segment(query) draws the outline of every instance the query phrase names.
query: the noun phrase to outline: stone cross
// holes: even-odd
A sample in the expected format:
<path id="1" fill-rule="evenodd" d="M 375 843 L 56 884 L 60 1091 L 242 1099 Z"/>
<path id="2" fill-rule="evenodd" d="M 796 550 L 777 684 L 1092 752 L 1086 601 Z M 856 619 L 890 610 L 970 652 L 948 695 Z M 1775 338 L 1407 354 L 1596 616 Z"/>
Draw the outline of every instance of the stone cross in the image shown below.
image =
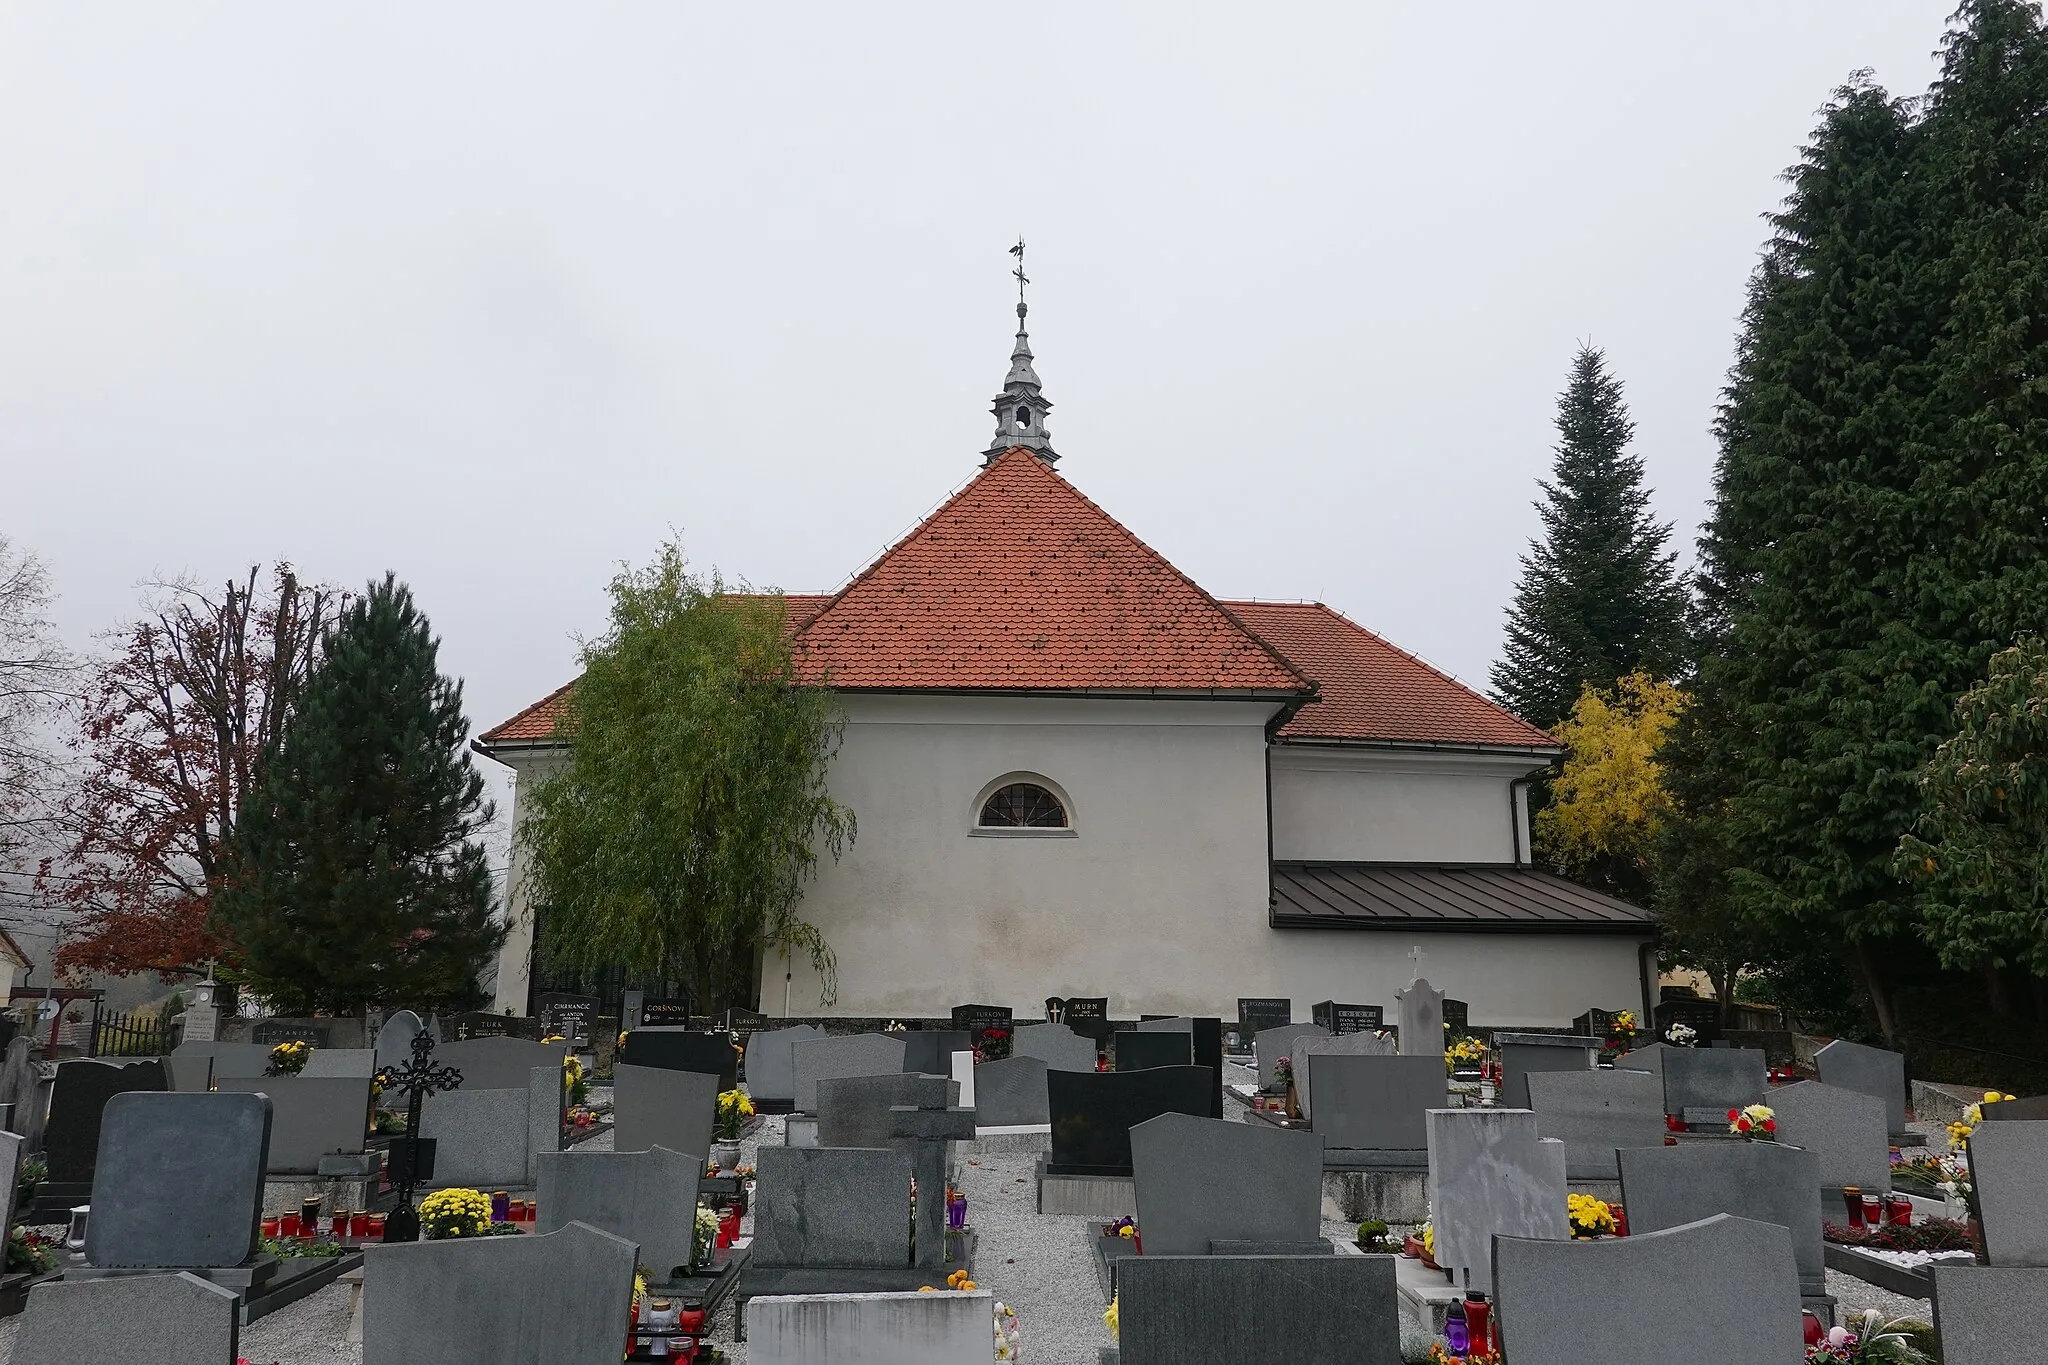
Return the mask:
<path id="1" fill-rule="evenodd" d="M 947 1176 L 952 1141 L 975 1139 L 975 1110 L 956 1106 L 924 1108 L 912 1105 L 897 1105 L 890 1108 L 890 1147 L 909 1152 L 916 1187 L 914 1264 L 920 1268 L 941 1266 L 945 1261 Z"/>

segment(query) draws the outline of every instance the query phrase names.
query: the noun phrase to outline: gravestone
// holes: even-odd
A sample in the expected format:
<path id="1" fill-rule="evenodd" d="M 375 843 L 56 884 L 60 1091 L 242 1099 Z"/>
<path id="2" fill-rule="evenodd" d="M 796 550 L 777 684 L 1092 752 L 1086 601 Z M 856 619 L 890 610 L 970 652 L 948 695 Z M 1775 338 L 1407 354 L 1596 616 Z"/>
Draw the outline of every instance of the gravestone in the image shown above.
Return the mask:
<path id="1" fill-rule="evenodd" d="M 259 1077 L 266 1074 L 270 1066 L 270 1045 L 213 1041 L 182 1042 L 164 1059 L 171 1089 L 192 1092 L 208 1090 L 214 1080 Z"/>
<path id="2" fill-rule="evenodd" d="M 1013 1041 L 1013 1056 L 1032 1057 L 1044 1061 L 1049 1070 L 1093 1072 L 1097 1069 L 1098 1058 L 1097 1045 L 1094 1039 L 1076 1033 L 1064 1024 L 1048 1023 L 1020 1028 Z"/>
<path id="3" fill-rule="evenodd" d="M 1493 1245 L 1495 1295 L 1516 1365 L 1586 1365 L 1590 1362 L 1712 1361 L 1795 1362 L 1803 1358 L 1798 1283 L 1788 1232 L 1783 1227 L 1723 1214 L 1657 1231 L 1588 1241 L 1502 1237 Z"/>
<path id="4" fill-rule="evenodd" d="M 240 1305 L 236 1292 L 187 1273 L 39 1283 L 28 1295 L 25 1315 L 13 1343 L 12 1365 L 74 1365 L 86 1350 L 112 1357 L 122 1336 L 146 1337 L 148 1358 L 163 1365 L 235 1365 L 239 1350 Z"/>
<path id="5" fill-rule="evenodd" d="M 1855 1185 L 1865 1192 L 1887 1191 L 1891 1186 L 1890 1148 L 1884 1102 L 1876 1096 L 1816 1081 L 1803 1081 L 1773 1088 L 1768 1099 L 1777 1124 L 1776 1141 L 1813 1151 L 1817 1159 L 1821 1190 L 1832 1195 L 1845 1186 Z"/>
<path id="6" fill-rule="evenodd" d="M 654 1283 L 667 1283 L 687 1272 L 692 1260 L 696 1208 L 704 1164 L 703 1157 L 658 1146 L 642 1151 L 586 1152 L 573 1151 L 542 1153 L 539 1162 L 537 1231 L 546 1235 L 578 1221 L 640 1246 L 640 1263 L 650 1268 Z"/>
<path id="7" fill-rule="evenodd" d="M 1312 1057 L 1328 1055 L 1391 1056 L 1398 1054 L 1395 1039 L 1380 1034 L 1367 1032 L 1338 1035 L 1328 1038 L 1303 1037 L 1295 1041 L 1291 1058 L 1298 1106 L 1303 1115 L 1313 1120 Z"/>
<path id="8" fill-rule="evenodd" d="M 1179 1114 L 1164 1114 L 1134 1126 L 1129 1133 L 1139 1223 L 1150 1255 L 1209 1255 L 1219 1241 L 1263 1243 L 1330 1250 L 1321 1233 L 1322 1141 L 1313 1134 Z"/>
<path id="9" fill-rule="evenodd" d="M 1347 1365 L 1400 1365 L 1399 1336 L 1400 1300 L 1391 1256 L 1221 1256 L 1179 1257 L 1148 1254 L 1121 1259 L 1117 1272 L 1120 1324 L 1118 1365 L 1294 1365 L 1298 1362 L 1343 1362 Z"/>
<path id="10" fill-rule="evenodd" d="M 1708 1048 L 1719 1038 L 1722 1020 L 1720 1006 L 1716 1001 L 1695 997 L 1682 996 L 1661 1000 L 1652 1011 L 1655 1035 L 1662 1040 L 1674 1025 L 1683 1024 L 1692 1029 L 1697 1036 L 1694 1046 L 1703 1049 Z"/>
<path id="11" fill-rule="evenodd" d="M 1402 1055 L 1441 1057 L 1445 1049 L 1446 1037 L 1443 993 L 1433 988 L 1426 978 L 1417 977 L 1397 996 L 1398 1044 Z"/>
<path id="12" fill-rule="evenodd" d="M 449 1016 L 445 1039 L 449 1043 L 466 1042 L 491 1038 L 508 1038 L 537 1042 L 542 1037 L 539 1018 L 482 1012 L 459 1012 Z M 444 1041 L 437 1037 L 437 1048 Z"/>
<path id="13" fill-rule="evenodd" d="M 1565 1142 L 1568 1179 L 1613 1181 L 1619 1178 L 1616 1150 L 1629 1147 L 1662 1146 L 1667 1131 L 1661 1078 L 1651 1073 L 1618 1069 L 1580 1072 L 1559 1071 L 1530 1073 L 1526 1083 L 1540 1136 Z"/>
<path id="14" fill-rule="evenodd" d="M 1211 1109 L 1211 1117 L 1220 1118 L 1224 1117 L 1223 1102 L 1224 1029 L 1222 1019 L 1215 1017 L 1174 1016 L 1150 1021 L 1140 1021 L 1138 1032 L 1188 1032 L 1192 1037 L 1192 1064 L 1210 1067 L 1217 1078 Z"/>
<path id="15" fill-rule="evenodd" d="M 1064 1023 L 1076 1033 L 1100 1043 L 1106 1041 L 1110 1030 L 1107 1009 L 1107 997 L 1069 997 L 1057 1002 L 1056 1010 L 1049 1011 L 1048 1022 Z"/>
<path id="16" fill-rule="evenodd" d="M 1047 1125 L 1050 1121 L 1046 1076 L 1047 1064 L 1040 1057 L 1014 1056 L 1004 1060 L 982 1064 L 975 1069 L 975 1104 L 977 1125 L 982 1128 Z"/>
<path id="17" fill-rule="evenodd" d="M 98 1268 L 229 1268 L 243 1266 L 258 1252 L 271 1105 L 262 1095 L 131 1092 L 113 1096 L 106 1104 L 85 1254 L 88 1265 Z"/>
<path id="18" fill-rule="evenodd" d="M 911 1156 L 903 1151 L 883 1149 L 765 1147 L 760 1150 L 756 1178 L 755 1229 L 749 1263 L 764 1267 L 836 1267 L 904 1270 L 909 1266 Z"/>
<path id="19" fill-rule="evenodd" d="M 1010 1041 L 1015 1029 L 1013 1011 L 1008 1007 L 980 1004 L 967 1004 L 953 1007 L 950 1018 L 954 1029 L 966 1031 L 971 1037 L 970 1048 L 979 1050 L 982 1056 L 991 1060 L 1010 1055 Z"/>
<path id="20" fill-rule="evenodd" d="M 821 1079 L 902 1073 L 904 1046 L 902 1039 L 880 1034 L 867 1033 L 845 1037 L 834 1037 L 798 1042 L 793 1045 L 794 1101 L 797 1111 L 814 1114 L 817 1101 L 817 1084 Z"/>
<path id="21" fill-rule="evenodd" d="M 1685 1117 L 1688 1110 L 1714 1111 L 1717 1115 L 1763 1101 L 1769 1088 L 1767 1063 L 1762 1052 L 1747 1048 L 1663 1048 L 1657 1064 L 1664 1081 L 1666 1113 Z"/>
<path id="22" fill-rule="evenodd" d="M 1259 1090 L 1266 1091 L 1282 1088 L 1274 1068 L 1279 1060 L 1290 1055 L 1295 1039 L 1303 1036 L 1318 1037 L 1330 1037 L 1328 1030 L 1312 1023 L 1287 1025 L 1263 1031 L 1254 1037 L 1254 1050 L 1257 1063 Z"/>
<path id="23" fill-rule="evenodd" d="M 1823 1082 L 1874 1095 L 1885 1102 L 1889 1134 L 1900 1135 L 1907 1133 L 1907 1094 L 1905 1060 L 1903 1054 L 1836 1038 L 1816 1051 L 1815 1062 L 1819 1079 Z"/>
<path id="24" fill-rule="evenodd" d="M 1445 996 L 1442 1001 L 1443 1022 L 1447 1031 L 1447 1036 L 1466 1036 L 1470 1031 L 1468 1002 Z"/>
<path id="25" fill-rule="evenodd" d="M 591 1045 L 595 1037 L 595 1023 L 598 1001 L 594 997 L 569 993 L 552 992 L 540 994 L 537 1001 L 540 1026 L 544 1037 L 558 1035 L 579 1050 Z"/>
<path id="26" fill-rule="evenodd" d="M 1491 1040 L 1500 1053 L 1502 1085 L 1497 1102 L 1502 1108 L 1529 1108 L 1528 1075 L 1538 1071 L 1558 1071 L 1579 1072 L 1592 1070 L 1596 1063 L 1603 1040 L 1596 1037 L 1508 1032 L 1496 1032 Z"/>
<path id="27" fill-rule="evenodd" d="M 2040 1339 L 2033 1328 L 2048 1310 L 2048 1277 L 2039 1270 L 2011 1267 L 1936 1264 L 1932 1268 L 1933 1324 L 1946 1361 L 1970 1365 L 2038 1365 L 2042 1354 Z"/>
<path id="28" fill-rule="evenodd" d="M 333 1024 L 302 1019 L 272 1018 L 257 1021 L 251 1028 L 250 1039 L 252 1043 L 270 1047 L 289 1042 L 305 1042 L 315 1049 L 328 1047 L 334 1034 Z"/>
<path id="29" fill-rule="evenodd" d="M 718 1078 L 707 1073 L 622 1064 L 615 1066 L 613 1086 L 614 1151 L 635 1152 L 661 1147 L 702 1160 L 708 1157 L 716 1122 Z"/>
<path id="30" fill-rule="evenodd" d="M 221 1094 L 261 1094 L 269 1096 L 270 1115 L 267 1171 L 277 1174 L 317 1175 L 322 1156 L 364 1152 L 370 1116 L 371 1082 L 368 1078 L 311 1078 L 303 1076 L 223 1079 L 216 1088 Z"/>
<path id="31" fill-rule="evenodd" d="M 1377 1030 L 1384 1027 L 1384 1008 L 1378 1005 L 1348 1004 L 1325 1000 L 1312 1006 L 1312 1021 L 1333 1035 L 1339 1035 Z"/>
<path id="32" fill-rule="evenodd" d="M 1312 1125 L 1328 1151 L 1398 1151 L 1419 1154 L 1427 1149 L 1427 1113 L 1448 1104 L 1448 1083 L 1441 1058 L 1316 1053 L 1311 1064 L 1315 1076 L 1316 1110 Z"/>
<path id="33" fill-rule="evenodd" d="M 1803 1297 L 1825 1297 L 1819 1167 L 1814 1153 L 1775 1142 L 1731 1140 L 1687 1143 L 1680 1146 L 1624 1149 L 1618 1154 L 1622 1188 L 1631 1233 L 1657 1231 L 1725 1213 L 1789 1228 Z"/>
<path id="34" fill-rule="evenodd" d="M 817 1144 L 821 1147 L 858 1148 L 883 1148 L 891 1145 L 895 1124 L 892 1111 L 896 1106 L 931 1109 L 949 1108 L 957 1099 L 958 1085 L 946 1077 L 905 1073 L 820 1080 L 817 1110 Z"/>
<path id="35" fill-rule="evenodd" d="M 744 1305 L 748 1358 L 752 1365 L 952 1365 L 995 1360 L 991 1329 L 993 1295 L 984 1289 L 967 1292 L 926 1293 L 910 1292 L 772 1295 L 752 1298 Z"/>
<path id="36" fill-rule="evenodd" d="M 2048 1119 L 2048 1096 L 2021 1097 L 2011 1101 L 1983 1102 L 1978 1106 L 1983 1121 L 2028 1121 Z"/>
<path id="37" fill-rule="evenodd" d="M 367 1365 L 618 1365 L 627 1332 L 638 1248 L 631 1242 L 585 1224 L 573 1223 L 548 1234 L 387 1244 L 370 1249 L 363 1266 L 362 1358 Z"/>
<path id="38" fill-rule="evenodd" d="M 1613 1036 L 1615 1032 L 1614 1023 L 1617 1013 L 1596 1007 L 1588 1010 L 1572 1020 L 1571 1027 L 1575 1034 L 1594 1036 L 1606 1039 Z"/>
<path id="39" fill-rule="evenodd" d="M 436 1047 L 434 1061 L 460 1071 L 463 1090 L 526 1089 L 534 1068 L 551 1067 L 560 1075 L 568 1052 L 567 1044 L 549 1044 L 501 1035 L 449 1042 Z"/>
<path id="40" fill-rule="evenodd" d="M 1052 1174 L 1131 1176 L 1130 1128 L 1166 1112 L 1207 1117 L 1209 1092 L 1214 1083 L 1206 1067 L 1186 1066 L 1111 1073 L 1048 1071 L 1047 1079 L 1051 1148 L 1046 1171 Z"/>
<path id="41" fill-rule="evenodd" d="M 1291 999 L 1266 997 L 1251 998 L 1241 997 L 1237 999 L 1237 1031 L 1244 1047 L 1248 1048 L 1254 1036 L 1265 1029 L 1284 1026 L 1292 1022 L 1291 1011 Z"/>
<path id="42" fill-rule="evenodd" d="M 30 1043 L 26 1037 L 18 1037 L 8 1043 L 0 1060 L 0 1105 L 13 1106 L 24 1135 L 33 1139 L 37 1134 L 30 1130 L 35 1126 L 28 1119 L 40 1086 L 39 1073 L 30 1058 Z"/>
<path id="43" fill-rule="evenodd" d="M 63 1197 L 82 1196 L 93 1186 L 95 1164 L 100 1146 L 102 1113 L 114 1096 L 134 1091 L 167 1092 L 169 1082 L 163 1064 L 155 1060 L 123 1064 L 89 1060 L 75 1060 L 59 1063 L 51 1093 L 42 1149 L 49 1169 L 47 1193 Z"/>
<path id="44" fill-rule="evenodd" d="M 1185 1066 L 1193 1064 L 1193 1036 L 1187 1032 L 1167 1032 L 1124 1029 L 1112 1034 L 1112 1049 L 1116 1071 L 1129 1071 L 1168 1066 Z"/>
<path id="45" fill-rule="evenodd" d="M 12 1229 L 20 1211 L 17 1207 L 21 1163 L 27 1148 L 27 1139 L 21 1135 L 10 1131 L 0 1131 L 0 1183 L 0 1211 L 0 1228 Z"/>
<path id="46" fill-rule="evenodd" d="M 2048 1178 L 2048 1121 L 2008 1121 L 1979 1125 L 1967 1140 L 1968 1160 L 1981 1213 L 1985 1253 L 1991 1266 L 2048 1268 Z"/>
<path id="47" fill-rule="evenodd" d="M 473 1089 L 465 1082 L 460 1088 L 436 1095 L 422 1106 L 421 1136 L 438 1142 L 432 1183 L 435 1187 L 530 1188 L 537 1182 L 537 1158 L 543 1152 L 560 1151 L 563 1104 L 559 1068 L 543 1066 L 529 1069 L 526 1087 Z"/>
<path id="48" fill-rule="evenodd" d="M 956 1102 L 959 1107 L 971 1110 L 976 1109 L 975 1076 L 977 1067 L 974 1051 L 956 1051 L 951 1058 L 951 1078 L 955 1082 L 957 1093 Z"/>
<path id="49" fill-rule="evenodd" d="M 827 1035 L 823 1029 L 810 1025 L 800 1025 L 788 1028 L 758 1032 L 749 1036 L 745 1050 L 745 1066 L 748 1094 L 758 1104 L 765 1100 L 777 1104 L 794 1103 L 795 1087 L 793 1046 L 799 1042 L 825 1039 Z"/>
<path id="50" fill-rule="evenodd" d="M 736 1088 L 740 1053 L 729 1034 L 665 1027 L 643 1027 L 627 1035 L 617 1054 L 617 1063 L 709 1074 L 717 1077 L 720 1091 Z"/>
<path id="51" fill-rule="evenodd" d="M 661 1027 L 688 1028 L 695 1013 L 689 998 L 642 999 L 640 1027 Z"/>
<path id="52" fill-rule="evenodd" d="M 1493 1237 L 1497 1236 L 1561 1240 L 1568 1237 L 1565 1145 L 1540 1138 L 1534 1114 L 1524 1109 L 1436 1109 L 1427 1114 L 1428 1188 L 1436 1259 L 1458 1287 L 1491 1291 Z"/>
<path id="53" fill-rule="evenodd" d="M 974 1049 L 973 1035 L 965 1029 L 913 1030 L 903 1034 L 904 1049 L 903 1072 L 912 1074 L 949 1075 L 953 1052 Z"/>
<path id="54" fill-rule="evenodd" d="M 300 1078 L 359 1078 L 366 1081 L 373 1076 L 378 1064 L 375 1050 L 368 1048 L 334 1048 L 314 1051 L 299 1074 Z"/>

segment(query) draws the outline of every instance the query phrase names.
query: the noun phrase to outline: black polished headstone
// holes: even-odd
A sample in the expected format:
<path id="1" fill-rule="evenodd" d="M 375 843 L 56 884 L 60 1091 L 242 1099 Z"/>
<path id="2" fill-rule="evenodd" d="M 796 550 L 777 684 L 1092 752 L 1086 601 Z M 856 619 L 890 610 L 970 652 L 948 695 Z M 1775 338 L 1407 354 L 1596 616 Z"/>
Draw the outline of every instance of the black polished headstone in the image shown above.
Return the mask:
<path id="1" fill-rule="evenodd" d="M 1129 1128 L 1161 1114 L 1180 1113 L 1207 1118 L 1215 1080 L 1208 1068 L 1190 1065 L 1105 1073 L 1048 1071 L 1046 1079 L 1051 1130 L 1051 1152 L 1045 1169 L 1051 1174 L 1132 1175 Z"/>
<path id="2" fill-rule="evenodd" d="M 643 1000 L 640 1024 L 645 1027 L 687 1027 L 693 1015 L 692 1002 L 686 997 Z"/>
<path id="3" fill-rule="evenodd" d="M 155 1060 L 119 1064 L 90 1060 L 77 1060 L 60 1063 L 52 1086 L 49 1113 L 44 1132 L 44 1155 L 49 1168 L 48 1182 L 51 1194 L 83 1193 L 92 1184 L 100 1142 L 102 1118 L 106 1104 L 114 1095 L 136 1091 L 168 1091 L 170 1087 L 164 1064 Z"/>
<path id="4" fill-rule="evenodd" d="M 465 1012 L 452 1015 L 447 1021 L 445 1039 L 450 1042 L 492 1037 L 510 1037 L 537 1042 L 542 1035 L 540 1021 L 536 1018 L 479 1012 Z"/>
<path id="5" fill-rule="evenodd" d="M 629 1064 L 718 1075 L 721 1091 L 736 1087 L 739 1054 L 728 1035 L 662 1027 L 644 1027 L 627 1034 L 618 1054 L 618 1061 Z"/>
<path id="6" fill-rule="evenodd" d="M 1115 1071 L 1125 1072 L 1151 1068 L 1185 1066 L 1193 1064 L 1193 1036 L 1191 1032 L 1160 1032 L 1127 1029 L 1117 1031 L 1112 1037 Z"/>
<path id="7" fill-rule="evenodd" d="M 557 1035 L 574 1045 L 588 1045 L 594 1041 L 596 1013 L 598 1002 L 595 997 L 564 993 L 545 993 L 538 998 L 539 1016 L 543 1036 Z"/>
<path id="8" fill-rule="evenodd" d="M 1465 1036 L 1469 1031 L 1469 1002 L 1447 998 L 1442 999 L 1442 1018 L 1447 1031 L 1447 1037 Z"/>
<path id="9" fill-rule="evenodd" d="M 1348 1004 L 1325 1000 L 1312 1006 L 1312 1021 L 1326 1029 L 1333 1035 L 1371 1031 L 1384 1027 L 1383 1007 L 1378 1005 Z"/>
<path id="10" fill-rule="evenodd" d="M 1224 1031 L 1222 1019 L 1215 1017 L 1168 1016 L 1140 1021 L 1138 1032 L 1188 1033 L 1192 1037 L 1192 1064 L 1209 1067 L 1217 1078 L 1210 1117 L 1219 1119 L 1224 1116 L 1222 1083 L 1224 1047 Z"/>
<path id="11" fill-rule="evenodd" d="M 978 1004 L 966 1004 L 953 1007 L 950 1017 L 955 1029 L 966 1031 L 972 1039 L 972 1046 L 980 1050 L 985 1061 L 1009 1056 L 1014 1032 L 1014 1012 L 1008 1007 Z"/>
<path id="12" fill-rule="evenodd" d="M 1060 1002 L 1057 1022 L 1065 1022 L 1073 1032 L 1100 1042 L 1107 1041 L 1110 1031 L 1107 1009 L 1107 997 L 1070 997 Z"/>
<path id="13" fill-rule="evenodd" d="M 302 1040 L 316 1048 L 324 1048 L 330 1045 L 331 1028 L 304 1021 L 283 1019 L 270 1019 L 256 1022 L 252 1027 L 250 1041 L 257 1044 L 274 1045 Z"/>
<path id="14" fill-rule="evenodd" d="M 904 1033 L 905 1047 L 902 1071 L 950 1077 L 952 1052 L 973 1050 L 974 1043 L 972 1034 L 965 1030 L 915 1030 Z"/>
<path id="15" fill-rule="evenodd" d="M 2006 1101 L 1982 1103 L 1979 1110 L 1984 1121 L 2000 1120 L 2048 1120 L 2048 1096 L 2035 1096 Z"/>
<path id="16" fill-rule="evenodd" d="M 1247 1046 L 1252 1036 L 1265 1029 L 1291 1024 L 1291 998 L 1248 998 L 1240 997 L 1237 1001 L 1237 1026 Z"/>
<path id="17" fill-rule="evenodd" d="M 1698 998 L 1679 998 L 1661 1001 L 1656 1007 L 1654 1017 L 1656 1040 L 1663 1040 L 1665 1035 L 1674 1025 L 1685 1024 L 1698 1035 L 1694 1047 L 1709 1047 L 1721 1036 L 1721 1013 L 1719 1004 L 1715 1001 Z"/>

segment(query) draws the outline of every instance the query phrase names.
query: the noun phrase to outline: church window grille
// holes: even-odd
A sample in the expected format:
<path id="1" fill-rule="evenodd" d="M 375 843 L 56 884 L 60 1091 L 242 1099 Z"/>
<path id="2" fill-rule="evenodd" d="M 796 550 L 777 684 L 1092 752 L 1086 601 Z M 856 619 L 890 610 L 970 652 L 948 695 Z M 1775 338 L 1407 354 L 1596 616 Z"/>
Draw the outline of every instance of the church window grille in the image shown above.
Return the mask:
<path id="1" fill-rule="evenodd" d="M 988 797 L 982 808 L 979 822 L 983 827 L 1004 828 L 1067 828 L 1069 823 L 1067 814 L 1058 797 L 1044 787 L 1028 783 L 1013 783 L 1000 788 Z"/>

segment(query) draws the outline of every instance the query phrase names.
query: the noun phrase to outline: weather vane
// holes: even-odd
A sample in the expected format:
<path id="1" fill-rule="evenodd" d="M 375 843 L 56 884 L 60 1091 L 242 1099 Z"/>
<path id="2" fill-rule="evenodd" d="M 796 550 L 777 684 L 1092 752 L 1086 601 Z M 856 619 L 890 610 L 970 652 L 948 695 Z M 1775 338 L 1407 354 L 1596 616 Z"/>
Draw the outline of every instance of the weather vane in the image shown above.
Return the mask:
<path id="1" fill-rule="evenodd" d="M 1017 267 L 1012 273 L 1018 282 L 1019 288 L 1018 314 L 1021 320 L 1027 312 L 1025 300 L 1025 287 L 1029 281 L 1024 269 L 1025 241 L 1020 237 L 1019 241 L 1008 252 L 1017 258 Z"/>

